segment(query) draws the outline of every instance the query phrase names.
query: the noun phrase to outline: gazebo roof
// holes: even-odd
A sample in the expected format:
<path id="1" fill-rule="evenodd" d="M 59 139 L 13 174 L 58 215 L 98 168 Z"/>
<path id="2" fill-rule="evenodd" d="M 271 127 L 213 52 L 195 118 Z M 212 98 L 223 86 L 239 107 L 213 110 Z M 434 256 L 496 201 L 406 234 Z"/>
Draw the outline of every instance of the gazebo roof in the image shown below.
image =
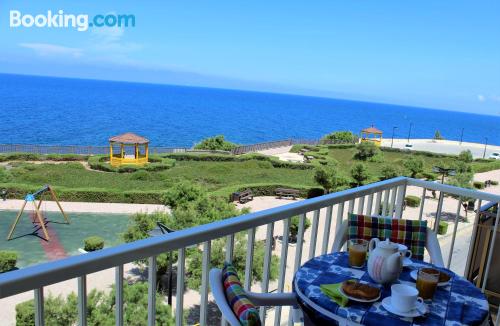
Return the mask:
<path id="1" fill-rule="evenodd" d="M 148 139 L 133 133 L 128 132 L 123 134 L 112 137 L 108 140 L 111 142 L 114 142 L 128 144 L 144 144 L 149 143 Z"/>
<path id="2" fill-rule="evenodd" d="M 362 132 L 366 133 L 379 134 L 380 134 L 384 133 L 380 130 L 376 128 L 372 125 L 371 127 L 363 129 Z"/>

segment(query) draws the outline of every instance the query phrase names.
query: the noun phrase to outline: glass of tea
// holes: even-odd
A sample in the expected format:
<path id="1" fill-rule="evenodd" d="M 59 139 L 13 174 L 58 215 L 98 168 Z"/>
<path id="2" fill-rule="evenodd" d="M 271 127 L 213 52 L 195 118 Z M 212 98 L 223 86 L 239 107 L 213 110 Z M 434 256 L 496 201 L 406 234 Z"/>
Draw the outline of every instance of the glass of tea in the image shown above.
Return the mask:
<path id="1" fill-rule="evenodd" d="M 349 265 L 354 268 L 363 268 L 365 264 L 368 246 L 368 241 L 363 239 L 349 239 L 348 243 Z"/>
<path id="2" fill-rule="evenodd" d="M 438 270 L 427 268 L 423 268 L 418 270 L 417 278 L 416 287 L 419 292 L 419 296 L 426 300 L 427 299 L 432 299 L 436 290 L 439 280 L 440 273 Z"/>

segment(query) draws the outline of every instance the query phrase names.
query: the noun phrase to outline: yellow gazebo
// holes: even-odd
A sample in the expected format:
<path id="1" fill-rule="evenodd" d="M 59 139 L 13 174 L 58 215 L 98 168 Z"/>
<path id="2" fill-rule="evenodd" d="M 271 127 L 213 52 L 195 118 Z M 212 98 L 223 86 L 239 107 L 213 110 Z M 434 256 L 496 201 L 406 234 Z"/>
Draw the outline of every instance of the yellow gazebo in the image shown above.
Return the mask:
<path id="1" fill-rule="evenodd" d="M 361 132 L 361 142 L 373 142 L 376 146 L 380 147 L 382 142 L 382 136 L 383 132 L 372 125 L 371 127 L 363 129 Z"/>
<path id="2" fill-rule="evenodd" d="M 148 148 L 149 140 L 133 133 L 124 133 L 124 134 L 112 137 L 109 139 L 110 147 L 109 151 L 110 153 L 110 164 L 113 166 L 118 166 L 126 164 L 133 165 L 144 165 L 148 163 Z"/>

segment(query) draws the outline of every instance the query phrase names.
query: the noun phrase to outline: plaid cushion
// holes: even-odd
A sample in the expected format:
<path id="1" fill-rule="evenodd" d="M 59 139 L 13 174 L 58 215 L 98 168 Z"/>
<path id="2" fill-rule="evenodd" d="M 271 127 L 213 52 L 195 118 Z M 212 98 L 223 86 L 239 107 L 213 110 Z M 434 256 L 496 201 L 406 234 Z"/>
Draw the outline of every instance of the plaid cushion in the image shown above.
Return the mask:
<path id="1" fill-rule="evenodd" d="M 248 298 L 242 286 L 235 269 L 231 264 L 225 263 L 222 273 L 223 283 L 227 300 L 233 311 L 243 326 L 260 326 L 261 323 L 258 311 L 251 301 Z"/>
<path id="2" fill-rule="evenodd" d="M 359 238 L 369 240 L 376 237 L 381 240 L 390 239 L 390 241 L 406 245 L 412 251 L 412 258 L 423 260 L 427 229 L 427 221 L 397 219 L 378 217 L 373 217 L 362 215 L 350 214 L 348 220 L 348 239 Z"/>

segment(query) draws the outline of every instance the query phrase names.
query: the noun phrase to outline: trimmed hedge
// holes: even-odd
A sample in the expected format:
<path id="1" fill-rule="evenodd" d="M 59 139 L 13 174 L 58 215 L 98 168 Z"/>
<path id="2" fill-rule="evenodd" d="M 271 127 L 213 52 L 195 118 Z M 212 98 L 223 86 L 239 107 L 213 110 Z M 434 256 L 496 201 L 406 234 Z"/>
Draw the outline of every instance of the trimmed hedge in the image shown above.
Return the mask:
<path id="1" fill-rule="evenodd" d="M 439 235 L 445 235 L 447 233 L 448 227 L 448 222 L 444 221 L 440 221 L 439 223 L 438 232 Z"/>
<path id="2" fill-rule="evenodd" d="M 163 191 L 126 191 L 110 190 L 98 188 L 83 188 L 75 189 L 56 186 L 58 187 L 54 187 L 59 199 L 63 201 L 108 202 L 134 203 L 151 204 L 162 204 Z M 7 196 L 11 199 L 23 199 L 27 193 L 31 193 L 39 189 L 39 187 L 30 185 L 10 183 L 0 184 L 0 188 L 8 190 Z"/>
<path id="3" fill-rule="evenodd" d="M 99 250 L 104 248 L 104 239 L 98 236 L 91 236 L 84 239 L 84 250 L 88 252 Z"/>
<path id="4" fill-rule="evenodd" d="M 242 162 L 251 160 L 266 161 L 271 162 L 272 166 L 276 168 L 300 169 L 302 170 L 313 169 L 314 167 L 310 165 L 301 163 L 295 163 L 283 161 L 266 155 L 258 154 L 246 154 L 237 156 L 233 155 L 213 154 L 205 154 L 183 153 L 164 154 L 163 157 L 169 158 L 178 161 L 195 161 L 218 162 Z"/>
<path id="5" fill-rule="evenodd" d="M 0 154 L 0 162 L 11 161 L 86 161 L 89 157 L 88 155 L 66 154 L 50 154 L 46 155 L 30 153 L 13 152 L 13 153 Z"/>
<path id="6" fill-rule="evenodd" d="M 420 151 L 404 149 L 396 148 L 384 147 L 380 147 L 380 150 L 384 152 L 396 152 L 409 154 L 407 153 L 410 152 L 414 154 L 420 155 L 428 157 L 441 158 L 447 158 L 451 157 L 456 158 L 457 156 L 458 155 L 444 154 L 425 151 Z"/>
<path id="7" fill-rule="evenodd" d="M 2 250 L 1 252 L 0 250 L 0 273 L 6 272 L 11 270 L 15 268 L 16 266 L 18 256 L 17 252 L 13 251 Z"/>
<path id="8" fill-rule="evenodd" d="M 227 198 L 231 193 L 236 192 L 240 192 L 249 189 L 253 192 L 254 196 L 275 196 L 275 192 L 277 188 L 286 188 L 300 190 L 299 197 L 304 198 L 312 198 L 324 195 L 324 192 L 323 188 L 317 187 L 305 187 L 296 185 L 284 184 L 266 184 L 262 183 L 260 184 L 256 184 L 238 185 L 226 187 L 218 190 L 212 194 L 216 196 L 221 196 Z"/>
<path id="9" fill-rule="evenodd" d="M 485 187 L 485 183 L 480 181 L 474 181 L 473 184 L 474 188 L 479 189 L 484 189 Z"/>
<path id="10" fill-rule="evenodd" d="M 419 207 L 421 200 L 419 197 L 411 195 L 405 197 L 405 202 L 407 206 L 412 207 Z"/>
<path id="11" fill-rule="evenodd" d="M 129 165 L 124 165 L 117 167 L 111 166 L 108 162 L 110 157 L 101 155 L 97 155 L 95 156 L 89 157 L 88 161 L 89 165 L 92 169 L 107 172 L 130 173 L 143 170 L 153 172 L 166 170 L 172 168 L 175 164 L 175 160 L 158 156 L 153 156 L 149 157 L 149 163 L 143 166 Z"/>

